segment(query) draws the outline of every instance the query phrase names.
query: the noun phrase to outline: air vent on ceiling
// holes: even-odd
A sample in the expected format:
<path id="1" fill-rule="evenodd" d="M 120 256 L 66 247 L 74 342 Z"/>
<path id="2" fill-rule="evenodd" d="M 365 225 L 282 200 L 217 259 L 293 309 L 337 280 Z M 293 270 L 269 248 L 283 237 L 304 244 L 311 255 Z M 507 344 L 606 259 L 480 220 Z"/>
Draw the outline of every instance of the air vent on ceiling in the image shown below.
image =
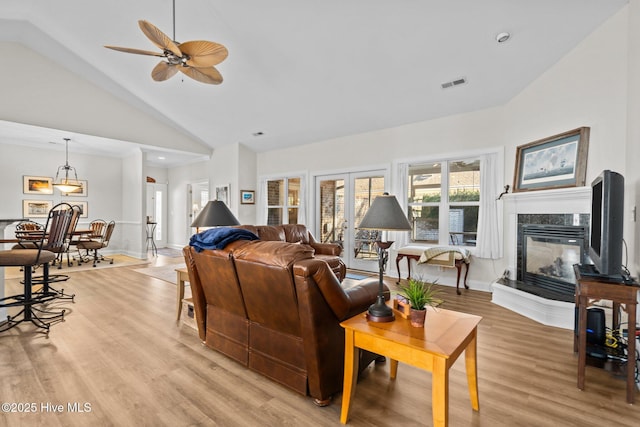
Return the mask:
<path id="1" fill-rule="evenodd" d="M 460 85 L 467 83 L 467 82 L 466 78 L 462 77 L 457 79 L 456 79 L 449 82 L 443 83 L 441 85 L 442 88 L 445 89 Z"/>

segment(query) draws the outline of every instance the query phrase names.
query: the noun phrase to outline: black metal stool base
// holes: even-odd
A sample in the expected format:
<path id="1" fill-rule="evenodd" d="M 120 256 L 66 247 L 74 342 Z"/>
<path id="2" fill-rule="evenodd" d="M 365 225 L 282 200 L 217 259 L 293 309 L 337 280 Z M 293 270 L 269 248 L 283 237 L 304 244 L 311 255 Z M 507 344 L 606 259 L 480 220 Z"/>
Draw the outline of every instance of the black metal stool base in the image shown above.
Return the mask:
<path id="1" fill-rule="evenodd" d="M 38 328 L 43 330 L 43 331 L 48 339 L 51 324 L 65 321 L 64 316 L 66 310 L 62 308 L 61 312 L 54 312 L 33 307 L 29 304 L 28 304 L 14 316 L 7 316 L 6 320 L 0 323 L 0 333 L 7 331 L 25 322 L 30 322 Z"/>
<path id="2" fill-rule="evenodd" d="M 75 294 L 66 294 L 63 288 L 59 290 L 52 287 L 48 284 L 53 283 L 66 281 L 69 279 L 69 275 L 58 274 L 50 274 L 46 280 L 44 276 L 37 276 L 32 278 L 32 285 L 43 285 L 43 289 L 34 293 L 42 298 L 43 294 L 48 300 L 57 299 L 61 299 L 70 300 L 75 303 Z M 21 284 L 25 284 L 22 280 Z"/>

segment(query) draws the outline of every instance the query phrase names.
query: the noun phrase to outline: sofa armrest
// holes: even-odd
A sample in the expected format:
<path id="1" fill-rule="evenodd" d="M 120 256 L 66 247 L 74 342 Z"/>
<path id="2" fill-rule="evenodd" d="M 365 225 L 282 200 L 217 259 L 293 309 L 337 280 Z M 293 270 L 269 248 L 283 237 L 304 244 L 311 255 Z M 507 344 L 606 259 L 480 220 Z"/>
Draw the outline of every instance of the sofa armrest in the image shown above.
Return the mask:
<path id="1" fill-rule="evenodd" d="M 377 298 L 379 287 L 379 279 L 375 278 L 369 280 L 363 281 L 349 288 L 345 289 L 345 292 L 351 300 L 352 306 L 355 310 L 353 310 L 348 314 L 347 319 L 368 309 L 371 304 L 377 300 Z M 390 291 L 387 285 L 383 283 L 383 293 L 386 302 L 390 300 Z"/>
<path id="2" fill-rule="evenodd" d="M 310 242 L 310 246 L 314 249 L 316 254 L 329 255 L 339 256 L 342 251 L 342 247 L 340 245 L 331 243 L 326 243 Z"/>
<path id="3" fill-rule="evenodd" d="M 339 321 L 341 321 L 360 313 L 366 310 L 376 300 L 378 291 L 378 280 L 369 280 L 348 288 L 344 288 L 326 263 L 312 260 L 304 260 L 297 262 L 294 266 L 294 277 L 305 280 L 312 279 L 316 284 L 325 301 Z M 389 298 L 389 289 L 385 286 L 385 297 Z"/>

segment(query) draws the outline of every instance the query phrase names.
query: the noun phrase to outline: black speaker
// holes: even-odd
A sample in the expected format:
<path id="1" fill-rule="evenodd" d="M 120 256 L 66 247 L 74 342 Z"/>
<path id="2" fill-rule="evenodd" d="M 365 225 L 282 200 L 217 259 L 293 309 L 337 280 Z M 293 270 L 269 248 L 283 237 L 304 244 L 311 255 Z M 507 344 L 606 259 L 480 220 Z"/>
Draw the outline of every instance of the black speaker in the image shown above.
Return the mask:
<path id="1" fill-rule="evenodd" d="M 603 308 L 589 308 L 587 311 L 587 330 L 586 339 L 587 343 L 605 346 L 606 336 L 605 313 Z M 576 306 L 575 313 L 574 333 L 577 335 L 578 327 L 578 309 Z"/>

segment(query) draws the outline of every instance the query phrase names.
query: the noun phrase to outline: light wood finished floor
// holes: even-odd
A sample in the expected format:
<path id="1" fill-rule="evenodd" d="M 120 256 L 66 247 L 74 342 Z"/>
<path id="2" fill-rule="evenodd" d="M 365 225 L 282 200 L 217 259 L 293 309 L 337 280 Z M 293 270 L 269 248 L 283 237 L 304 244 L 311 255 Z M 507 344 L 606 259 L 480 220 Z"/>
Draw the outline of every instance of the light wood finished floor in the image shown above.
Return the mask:
<path id="1" fill-rule="evenodd" d="M 76 303 L 59 304 L 69 310 L 65 322 L 53 326 L 48 340 L 26 325 L 0 335 L 0 403 L 35 404 L 36 413 L 0 413 L 1 426 L 339 426 L 341 395 L 336 396 L 330 407 L 316 408 L 311 400 L 295 393 L 203 346 L 193 329 L 175 324 L 175 285 L 133 271 L 138 266 L 74 272 L 64 288 L 77 294 Z M 478 414 L 471 410 L 462 357 L 450 371 L 450 422 L 452 426 L 640 426 L 640 404 L 625 404 L 625 383 L 603 370 L 588 366 L 585 392 L 576 388 L 577 359 L 572 350 L 572 332 L 541 325 L 491 303 L 489 294 L 476 291 L 463 291 L 463 295 L 457 296 L 454 288 L 444 287 L 445 308 L 463 311 L 483 316 L 478 333 L 478 357 L 480 409 Z M 364 378 L 358 383 L 350 414 L 350 426 L 404 426 L 431 425 L 430 373 L 400 364 L 397 381 L 388 380 L 388 363 L 369 368 Z M 90 404 L 90 411 L 70 412 L 67 404 Z M 7 281 L 8 288 L 18 289 L 17 279 Z M 54 405 L 62 405 L 62 413 L 53 413 Z"/>

